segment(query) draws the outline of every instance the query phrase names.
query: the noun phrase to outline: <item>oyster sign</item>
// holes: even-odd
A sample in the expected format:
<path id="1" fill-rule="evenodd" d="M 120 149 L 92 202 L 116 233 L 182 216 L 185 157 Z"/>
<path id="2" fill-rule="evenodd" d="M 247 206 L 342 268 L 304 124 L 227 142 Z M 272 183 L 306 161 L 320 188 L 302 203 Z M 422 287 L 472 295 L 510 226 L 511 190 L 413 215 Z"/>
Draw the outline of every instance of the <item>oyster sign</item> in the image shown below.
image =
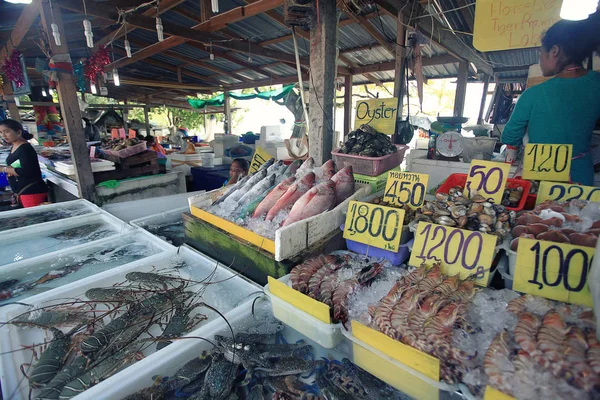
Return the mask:
<path id="1" fill-rule="evenodd" d="M 398 98 L 389 98 L 387 99 L 380 99 L 360 100 L 356 103 L 356 107 L 354 128 L 357 129 L 364 124 L 369 125 L 379 132 L 390 135 L 395 133 L 398 105 Z"/>

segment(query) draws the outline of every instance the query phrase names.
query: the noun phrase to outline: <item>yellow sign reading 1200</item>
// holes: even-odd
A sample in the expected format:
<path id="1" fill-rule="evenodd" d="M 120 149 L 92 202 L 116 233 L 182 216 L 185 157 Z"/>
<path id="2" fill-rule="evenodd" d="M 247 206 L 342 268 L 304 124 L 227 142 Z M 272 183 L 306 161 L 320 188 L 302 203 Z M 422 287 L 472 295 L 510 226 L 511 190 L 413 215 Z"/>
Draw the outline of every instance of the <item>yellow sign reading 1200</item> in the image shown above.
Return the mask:
<path id="1" fill-rule="evenodd" d="M 572 155 L 572 145 L 568 144 L 526 144 L 523 165 L 523 178 L 531 180 L 545 180 L 566 182 L 570 181 L 570 175 Z"/>
<path id="2" fill-rule="evenodd" d="M 343 237 L 357 242 L 395 252 L 398 252 L 401 237 L 405 211 L 404 210 L 367 203 L 354 201 L 350 201 L 346 218 Z"/>
<path id="3" fill-rule="evenodd" d="M 391 135 L 395 133 L 398 105 L 398 98 L 389 98 L 387 99 L 359 100 L 356 105 L 355 123 L 354 126 L 356 130 L 363 124 L 369 125 L 379 132 Z"/>
<path id="4" fill-rule="evenodd" d="M 513 290 L 540 296 L 559 301 L 580 304 L 592 307 L 592 299 L 588 284 L 588 278 L 594 255 L 595 248 L 521 238 L 520 237 L 514 279 Z"/>

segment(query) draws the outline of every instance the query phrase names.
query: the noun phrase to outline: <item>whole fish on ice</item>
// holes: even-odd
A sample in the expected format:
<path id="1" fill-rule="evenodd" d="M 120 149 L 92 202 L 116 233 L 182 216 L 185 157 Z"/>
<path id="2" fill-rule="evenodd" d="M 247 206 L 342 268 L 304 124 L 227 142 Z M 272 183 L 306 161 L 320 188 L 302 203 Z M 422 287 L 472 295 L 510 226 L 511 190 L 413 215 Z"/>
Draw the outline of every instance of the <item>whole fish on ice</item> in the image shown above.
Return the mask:
<path id="1" fill-rule="evenodd" d="M 277 172 L 282 166 L 285 168 L 285 165 L 283 164 L 283 160 L 279 160 L 275 162 L 272 165 L 267 168 L 267 174 L 269 175 Z"/>
<path id="2" fill-rule="evenodd" d="M 224 193 L 220 198 L 215 201 L 213 205 L 216 205 L 222 202 L 226 199 L 234 192 L 238 189 L 242 188 L 250 178 L 252 176 L 248 176 L 244 177 L 240 180 L 226 189 Z"/>
<path id="3" fill-rule="evenodd" d="M 298 221 L 305 219 L 331 209 L 336 205 L 336 199 L 335 184 L 331 179 L 315 186 L 302 196 L 294 205 L 289 215 L 284 221 L 282 226 L 286 226 Z"/>
<path id="4" fill-rule="evenodd" d="M 351 165 L 343 168 L 334 175 L 331 179 L 335 184 L 336 196 L 336 205 L 338 205 L 349 197 L 353 195 L 355 191 L 355 183 Z"/>
<path id="5" fill-rule="evenodd" d="M 321 171 L 323 181 L 324 180 L 328 180 L 332 178 L 335 174 L 335 166 L 334 162 L 331 159 L 327 161 L 321 166 Z"/>
<path id="6" fill-rule="evenodd" d="M 245 185 L 241 187 L 231 194 L 227 199 L 228 202 L 237 202 L 250 190 L 267 176 L 267 168 L 258 170 L 254 175 L 253 174 L 250 178 L 245 184 Z"/>
<path id="7" fill-rule="evenodd" d="M 288 172 L 289 176 L 295 176 L 299 168 L 302 166 L 303 162 L 302 160 L 296 160 L 290 164 L 286 172 L 287 174 Z"/>
<path id="8" fill-rule="evenodd" d="M 260 203 L 254 212 L 253 217 L 255 218 L 263 215 L 268 213 L 269 211 L 275 204 L 287 191 L 296 181 L 296 177 L 290 177 L 285 180 L 277 185 Z"/>
<path id="9" fill-rule="evenodd" d="M 280 211 L 291 209 L 299 198 L 300 198 L 313 187 L 316 178 L 314 173 L 309 172 L 299 180 L 296 180 L 295 182 L 275 204 L 269 211 L 265 220 L 269 221 L 273 220 Z"/>
<path id="10" fill-rule="evenodd" d="M 256 185 L 252 186 L 248 186 L 248 191 L 240 198 L 238 202 L 240 206 L 245 207 L 254 200 L 262 193 L 274 185 L 276 176 L 275 174 L 272 174 L 259 181 Z"/>
<path id="11" fill-rule="evenodd" d="M 269 195 L 277 185 L 273 185 L 263 192 L 253 201 L 249 204 L 243 209 L 238 217 L 238 219 L 244 219 L 247 215 L 251 215 L 255 212 L 256 208 L 260 205 L 265 198 L 265 197 Z"/>
<path id="12" fill-rule="evenodd" d="M 308 159 L 303 162 L 301 166 L 297 169 L 296 173 L 296 177 L 301 177 L 305 175 L 310 172 L 314 167 L 314 159 L 310 156 Z"/>

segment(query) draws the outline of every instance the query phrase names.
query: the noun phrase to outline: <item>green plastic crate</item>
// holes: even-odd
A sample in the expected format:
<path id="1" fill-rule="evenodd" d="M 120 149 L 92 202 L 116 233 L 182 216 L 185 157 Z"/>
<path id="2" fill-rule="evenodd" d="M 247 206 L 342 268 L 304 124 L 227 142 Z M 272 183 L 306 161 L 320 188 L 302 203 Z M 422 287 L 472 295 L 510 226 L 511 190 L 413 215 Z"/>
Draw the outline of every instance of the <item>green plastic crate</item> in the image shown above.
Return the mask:
<path id="1" fill-rule="evenodd" d="M 355 183 L 367 184 L 371 186 L 371 193 L 375 193 L 385 189 L 387 179 L 389 170 L 376 177 L 354 173 L 354 179 Z M 395 168 L 391 171 L 400 171 L 400 167 Z"/>

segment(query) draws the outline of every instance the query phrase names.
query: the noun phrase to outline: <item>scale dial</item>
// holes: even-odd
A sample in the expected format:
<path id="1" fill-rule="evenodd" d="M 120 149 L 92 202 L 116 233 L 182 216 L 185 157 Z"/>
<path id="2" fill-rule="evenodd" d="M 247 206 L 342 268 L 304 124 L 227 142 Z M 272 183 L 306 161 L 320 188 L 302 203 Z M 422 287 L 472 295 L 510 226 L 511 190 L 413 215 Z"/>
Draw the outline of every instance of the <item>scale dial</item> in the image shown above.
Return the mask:
<path id="1" fill-rule="evenodd" d="M 436 141 L 436 148 L 440 155 L 447 157 L 456 157 L 463 153 L 463 148 L 462 135 L 455 131 L 448 131 L 440 135 L 439 135 Z"/>

